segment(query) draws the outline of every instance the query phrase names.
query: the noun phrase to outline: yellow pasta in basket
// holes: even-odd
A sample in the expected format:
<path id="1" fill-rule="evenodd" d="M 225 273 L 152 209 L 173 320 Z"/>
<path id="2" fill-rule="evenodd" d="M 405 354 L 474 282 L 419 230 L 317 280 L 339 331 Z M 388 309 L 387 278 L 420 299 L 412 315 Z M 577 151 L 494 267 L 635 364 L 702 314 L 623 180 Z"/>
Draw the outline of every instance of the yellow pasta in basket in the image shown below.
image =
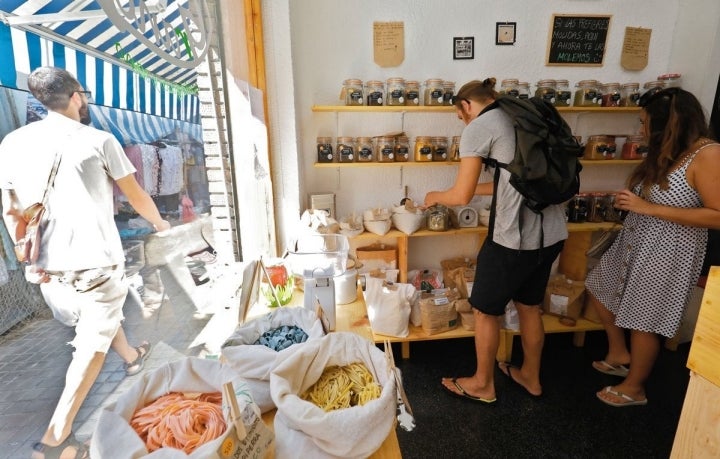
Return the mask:
<path id="1" fill-rule="evenodd" d="M 315 404 L 324 410 L 329 411 L 363 405 L 379 397 L 381 393 L 381 387 L 375 382 L 373 377 L 364 364 L 358 362 L 343 366 L 331 366 L 326 368 L 317 382 L 307 389 L 300 397 Z"/>

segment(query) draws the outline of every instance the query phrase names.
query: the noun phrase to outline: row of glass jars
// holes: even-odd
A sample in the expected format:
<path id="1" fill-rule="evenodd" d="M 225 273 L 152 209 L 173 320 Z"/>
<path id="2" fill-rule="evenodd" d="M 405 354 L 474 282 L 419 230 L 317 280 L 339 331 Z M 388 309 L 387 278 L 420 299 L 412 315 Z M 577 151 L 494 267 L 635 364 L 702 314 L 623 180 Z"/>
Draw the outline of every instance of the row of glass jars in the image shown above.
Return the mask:
<path id="1" fill-rule="evenodd" d="M 417 162 L 446 161 L 459 161 L 459 136 L 452 137 L 448 143 L 448 137 L 440 136 L 419 136 L 415 138 L 414 149 L 410 150 L 409 138 L 404 136 L 353 137 L 339 136 L 334 146 L 332 137 L 317 137 L 317 162 L 322 163 L 383 162 L 405 162 L 413 160 Z"/>
<path id="2" fill-rule="evenodd" d="M 540 97 L 556 107 L 565 107 L 572 106 L 587 107 L 591 106 L 614 107 L 637 106 L 640 96 L 648 91 L 655 92 L 671 85 L 677 85 L 680 78 L 678 74 L 660 75 L 658 80 L 645 82 L 641 91 L 639 83 L 635 82 L 623 83 L 601 83 L 597 80 L 582 80 L 576 83 L 574 96 L 570 90 L 568 80 L 560 79 L 544 79 L 537 82 L 535 91 L 533 95 Z M 530 98 L 530 84 L 526 82 L 520 82 L 516 79 L 505 79 L 501 81 L 500 94 L 510 95 L 520 98 Z"/>
<path id="3" fill-rule="evenodd" d="M 590 160 L 595 160 L 616 159 L 618 156 L 616 140 L 616 136 L 610 135 L 590 135 L 585 145 L 583 159 Z M 621 159 L 630 160 L 634 160 L 641 159 L 647 156 L 647 145 L 642 135 L 627 135 L 619 156 Z"/>
<path id="4" fill-rule="evenodd" d="M 425 88 L 422 92 L 420 81 L 402 79 L 398 77 L 390 78 L 384 83 L 378 80 L 363 81 L 359 79 L 348 79 L 344 81 L 340 99 L 345 101 L 345 105 L 354 106 L 360 106 L 364 105 L 371 106 L 415 106 L 422 105 L 431 106 L 452 105 L 452 100 L 455 90 L 455 83 L 437 78 L 427 80 L 421 85 Z"/>
<path id="5" fill-rule="evenodd" d="M 566 211 L 567 221 L 571 223 L 600 222 L 621 222 L 624 218 L 624 213 L 614 207 L 615 199 L 615 193 L 597 192 L 576 194 L 567 204 Z"/>

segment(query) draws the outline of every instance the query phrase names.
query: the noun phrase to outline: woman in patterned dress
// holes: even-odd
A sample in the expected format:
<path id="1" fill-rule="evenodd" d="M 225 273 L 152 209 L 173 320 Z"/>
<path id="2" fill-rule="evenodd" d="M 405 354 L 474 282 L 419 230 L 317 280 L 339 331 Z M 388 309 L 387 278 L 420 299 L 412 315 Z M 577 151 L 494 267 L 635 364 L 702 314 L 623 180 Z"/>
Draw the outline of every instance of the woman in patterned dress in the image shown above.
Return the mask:
<path id="1" fill-rule="evenodd" d="M 644 384 L 652 369 L 660 348 L 660 336 L 673 337 L 679 328 L 685 307 L 698 280 L 705 255 L 708 228 L 720 228 L 720 145 L 710 139 L 708 125 L 701 105 L 692 94 L 679 88 L 669 88 L 640 98 L 643 133 L 648 141 L 648 156 L 628 178 L 628 188 L 617 193 L 615 207 L 627 213 L 623 228 L 615 241 L 587 277 L 586 284 L 592 305 L 600 316 L 608 337 L 608 351 L 604 360 L 593 362 L 593 367 L 600 372 L 626 378 L 621 383 L 603 389 L 596 394 L 602 402 L 616 407 L 648 404 Z M 625 329 L 630 329 L 630 348 L 625 341 Z"/>

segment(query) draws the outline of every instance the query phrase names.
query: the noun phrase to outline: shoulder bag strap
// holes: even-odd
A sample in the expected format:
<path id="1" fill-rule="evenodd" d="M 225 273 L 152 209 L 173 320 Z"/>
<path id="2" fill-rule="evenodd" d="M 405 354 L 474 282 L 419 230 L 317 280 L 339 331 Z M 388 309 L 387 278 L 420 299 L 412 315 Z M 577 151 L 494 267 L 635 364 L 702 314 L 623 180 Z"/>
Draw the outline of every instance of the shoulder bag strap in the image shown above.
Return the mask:
<path id="1" fill-rule="evenodd" d="M 43 207 L 46 207 L 50 188 L 53 186 L 54 181 L 59 165 L 61 158 L 60 152 L 56 152 L 55 159 L 49 177 L 47 185 L 43 195 L 42 202 Z"/>

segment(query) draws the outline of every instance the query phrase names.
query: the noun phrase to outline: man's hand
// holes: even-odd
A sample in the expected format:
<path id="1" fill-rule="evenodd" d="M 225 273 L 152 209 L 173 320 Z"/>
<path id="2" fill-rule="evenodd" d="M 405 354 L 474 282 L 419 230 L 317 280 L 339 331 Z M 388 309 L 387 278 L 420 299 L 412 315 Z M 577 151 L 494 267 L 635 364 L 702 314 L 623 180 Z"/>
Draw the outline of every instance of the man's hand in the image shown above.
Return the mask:
<path id="1" fill-rule="evenodd" d="M 45 271 L 38 267 L 34 265 L 29 265 L 25 267 L 25 277 L 27 282 L 34 284 L 39 284 L 46 283 L 50 281 L 50 277 Z"/>

